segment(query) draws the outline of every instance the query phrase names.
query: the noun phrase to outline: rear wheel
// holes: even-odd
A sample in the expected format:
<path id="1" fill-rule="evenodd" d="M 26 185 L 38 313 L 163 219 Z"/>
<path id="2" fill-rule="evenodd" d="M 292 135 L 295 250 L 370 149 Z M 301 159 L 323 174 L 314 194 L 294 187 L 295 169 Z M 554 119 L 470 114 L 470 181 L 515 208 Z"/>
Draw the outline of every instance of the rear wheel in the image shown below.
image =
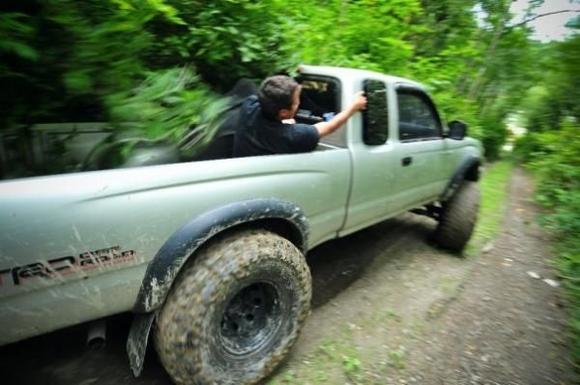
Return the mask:
<path id="1" fill-rule="evenodd" d="M 460 252 L 464 249 L 472 234 L 477 218 L 480 200 L 480 191 L 477 183 L 470 181 L 464 181 L 449 201 L 444 204 L 440 214 L 439 223 L 435 233 L 435 241 L 441 246 L 455 252 Z"/>
<path id="2" fill-rule="evenodd" d="M 311 297 L 311 277 L 303 256 L 291 242 L 275 234 L 261 230 L 248 230 L 224 236 L 203 250 L 193 263 L 186 267 L 176 281 L 157 319 L 155 338 L 156 348 L 162 363 L 175 382 L 179 384 L 254 384 L 269 374 L 284 357 L 297 338 L 300 330 L 309 312 Z"/>

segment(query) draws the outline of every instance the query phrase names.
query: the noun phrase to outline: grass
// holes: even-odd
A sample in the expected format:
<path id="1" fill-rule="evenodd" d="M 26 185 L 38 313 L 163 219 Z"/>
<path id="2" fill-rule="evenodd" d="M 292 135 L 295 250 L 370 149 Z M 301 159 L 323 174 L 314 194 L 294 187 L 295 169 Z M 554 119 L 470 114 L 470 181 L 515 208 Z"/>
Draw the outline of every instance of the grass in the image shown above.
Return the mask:
<path id="1" fill-rule="evenodd" d="M 475 254 L 488 242 L 495 238 L 500 229 L 508 197 L 507 185 L 514 166 L 511 161 L 503 160 L 487 166 L 480 183 L 482 197 L 478 221 L 471 240 L 467 249 L 467 254 Z"/>
<path id="2" fill-rule="evenodd" d="M 457 277 L 445 276 L 440 279 L 439 283 L 439 287 L 442 292 L 447 296 L 451 296 L 455 294 L 458 290 L 458 286 L 461 284 L 461 280 Z"/>
<path id="3" fill-rule="evenodd" d="M 268 382 L 267 385 L 283 385 L 290 384 L 319 385 L 345 384 L 352 385 L 384 385 L 384 378 L 387 372 L 401 370 L 406 367 L 406 354 L 404 348 L 400 346 L 396 350 L 383 345 L 379 348 L 363 348 L 357 345 L 354 335 L 355 331 L 352 324 L 346 323 L 331 337 L 324 340 L 309 354 L 303 358 L 301 362 L 294 363 L 282 369 L 280 373 Z M 393 324 L 397 324 L 399 317 L 393 310 L 388 310 L 386 315 Z M 376 357 L 382 358 L 379 362 Z M 288 373 L 293 373 L 289 378 Z"/>
<path id="4" fill-rule="evenodd" d="M 384 356 L 384 360 L 379 363 L 372 360 L 365 360 L 361 355 L 361 351 L 354 342 L 351 331 L 346 326 L 333 337 L 325 340 L 310 354 L 305 357 L 302 362 L 283 369 L 279 375 L 269 381 L 266 385 L 282 385 L 297 384 L 320 385 L 326 384 L 375 385 L 383 385 L 386 372 L 406 369 L 406 353 L 404 348 L 392 349 L 384 348 L 380 351 L 374 352 L 374 354 Z"/>
<path id="5" fill-rule="evenodd" d="M 398 350 L 393 350 L 389 351 L 387 355 L 389 360 L 389 364 L 395 368 L 398 369 L 403 369 L 406 367 L 405 360 L 405 351 L 400 349 Z"/>

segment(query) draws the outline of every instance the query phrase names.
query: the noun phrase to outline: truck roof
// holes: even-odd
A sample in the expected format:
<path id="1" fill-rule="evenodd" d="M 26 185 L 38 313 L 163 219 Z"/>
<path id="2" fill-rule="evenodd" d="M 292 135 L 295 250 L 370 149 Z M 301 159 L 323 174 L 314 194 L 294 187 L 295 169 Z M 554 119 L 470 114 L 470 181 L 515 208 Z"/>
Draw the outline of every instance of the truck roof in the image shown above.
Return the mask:
<path id="1" fill-rule="evenodd" d="M 392 83 L 403 83 L 417 87 L 424 90 L 426 87 L 420 83 L 409 79 L 390 75 L 386 75 L 378 72 L 366 70 L 342 67 L 306 65 L 301 64 L 298 69 L 299 73 L 306 74 L 313 74 L 329 76 L 341 78 L 358 78 L 362 79 L 370 77 L 373 78 L 381 78 L 387 82 Z"/>

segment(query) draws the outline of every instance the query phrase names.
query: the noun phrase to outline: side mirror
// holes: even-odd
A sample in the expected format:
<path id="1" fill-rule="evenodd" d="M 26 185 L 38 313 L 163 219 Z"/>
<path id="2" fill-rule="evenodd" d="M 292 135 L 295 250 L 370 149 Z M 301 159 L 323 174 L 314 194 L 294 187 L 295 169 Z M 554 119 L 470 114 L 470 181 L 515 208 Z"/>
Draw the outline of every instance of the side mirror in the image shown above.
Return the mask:
<path id="1" fill-rule="evenodd" d="M 449 129 L 447 136 L 451 139 L 458 140 L 463 140 L 467 133 L 467 124 L 461 121 L 455 120 L 451 121 L 448 125 Z"/>

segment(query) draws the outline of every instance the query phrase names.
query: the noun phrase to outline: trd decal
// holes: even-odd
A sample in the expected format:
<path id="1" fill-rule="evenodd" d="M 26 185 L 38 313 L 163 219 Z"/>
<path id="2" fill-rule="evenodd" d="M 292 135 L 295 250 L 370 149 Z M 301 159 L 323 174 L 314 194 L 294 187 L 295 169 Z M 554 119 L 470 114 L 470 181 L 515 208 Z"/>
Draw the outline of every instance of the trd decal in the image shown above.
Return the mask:
<path id="1" fill-rule="evenodd" d="M 14 267 L 9 269 L 0 270 L 0 286 L 4 286 L 5 283 L 10 282 L 14 285 L 20 285 L 27 279 L 36 277 L 49 279 L 60 275 L 64 275 L 76 272 L 80 270 L 86 270 L 118 264 L 134 259 L 136 254 L 134 250 L 121 251 L 120 246 L 115 246 L 109 248 L 86 252 L 76 256 L 68 256 L 55 258 L 47 261 L 37 262 L 26 265 Z"/>

